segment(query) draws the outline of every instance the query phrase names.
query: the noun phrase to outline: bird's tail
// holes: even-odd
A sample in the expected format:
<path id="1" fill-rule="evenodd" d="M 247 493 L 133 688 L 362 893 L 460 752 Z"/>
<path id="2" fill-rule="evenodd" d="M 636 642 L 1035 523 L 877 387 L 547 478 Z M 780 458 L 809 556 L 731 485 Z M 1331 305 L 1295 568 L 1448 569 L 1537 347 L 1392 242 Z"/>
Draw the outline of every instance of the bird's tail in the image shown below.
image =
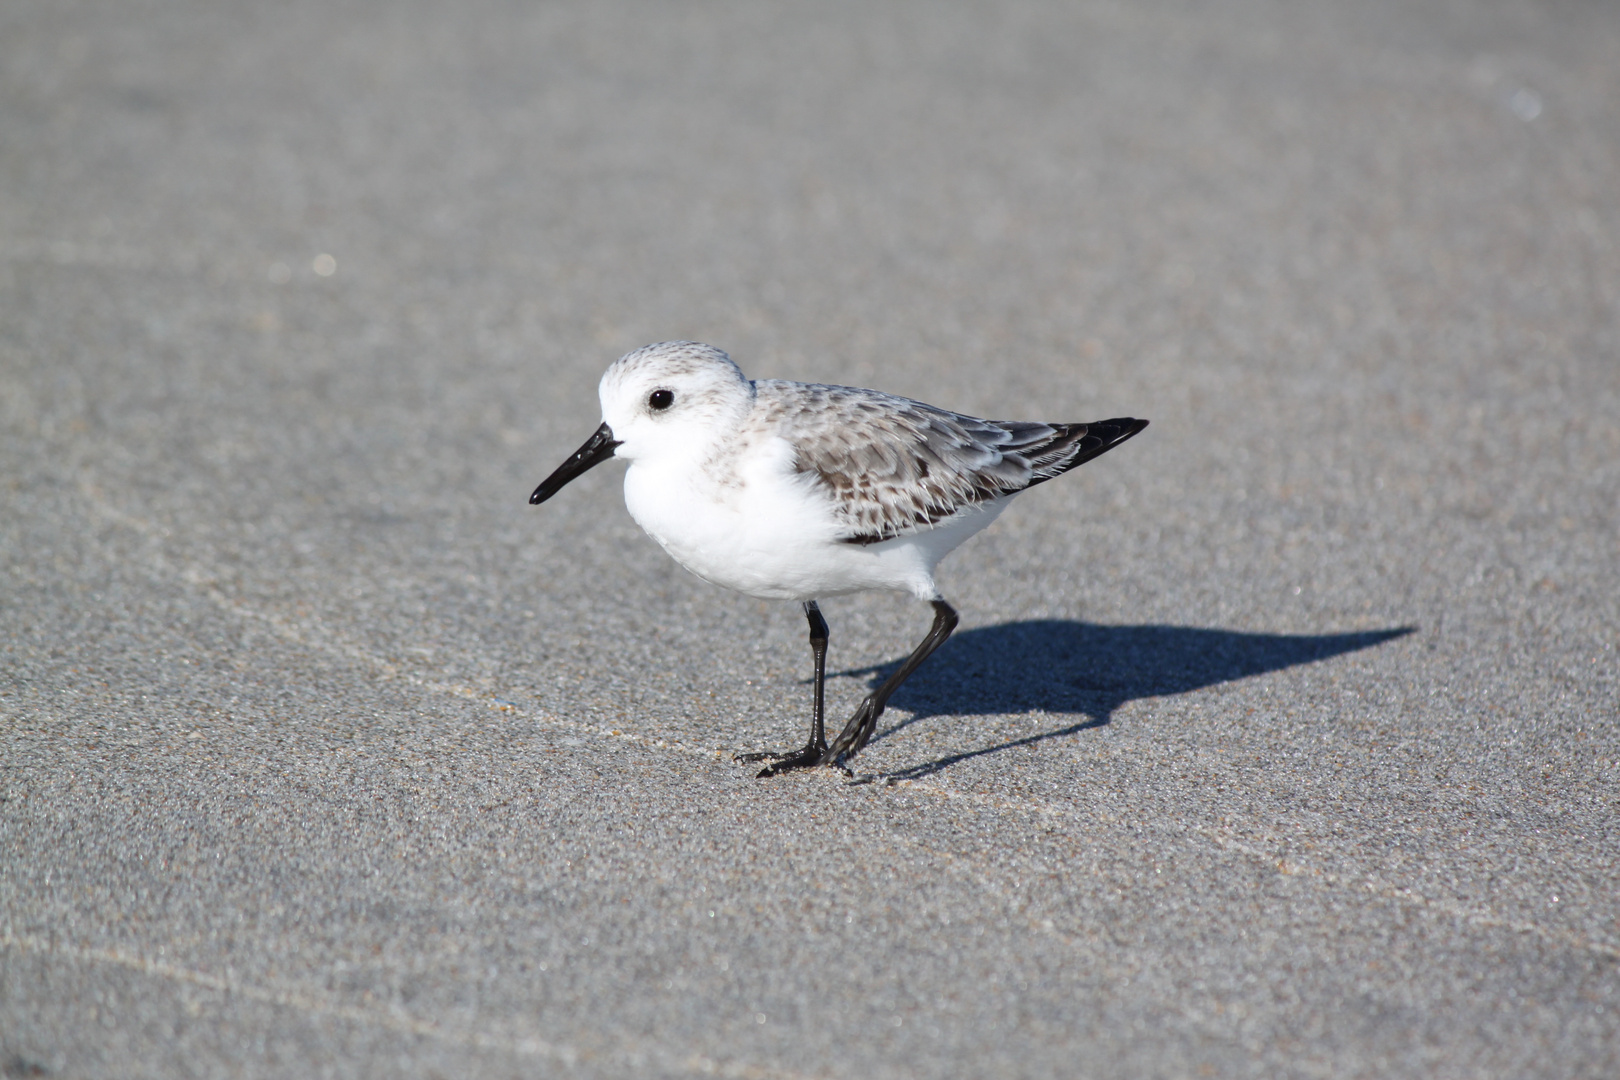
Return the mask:
<path id="1" fill-rule="evenodd" d="M 1031 486 L 1060 475 L 1109 451 L 1143 430 L 1150 423 L 1145 419 L 1124 417 L 1088 423 L 1048 424 L 1055 434 L 1040 445 L 1020 448 L 1020 452 L 1032 469 Z"/>

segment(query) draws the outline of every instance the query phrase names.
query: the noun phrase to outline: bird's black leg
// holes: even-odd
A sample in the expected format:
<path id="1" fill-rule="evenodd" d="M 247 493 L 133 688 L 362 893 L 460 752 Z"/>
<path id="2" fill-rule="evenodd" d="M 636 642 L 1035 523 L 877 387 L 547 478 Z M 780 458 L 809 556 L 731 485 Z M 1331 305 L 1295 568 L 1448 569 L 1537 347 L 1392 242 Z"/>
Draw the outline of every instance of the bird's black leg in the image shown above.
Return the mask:
<path id="1" fill-rule="evenodd" d="M 909 676 L 936 650 L 945 642 L 958 624 L 958 616 L 955 610 L 941 598 L 931 602 L 935 612 L 935 620 L 928 634 L 900 668 L 862 702 L 837 738 L 827 747 L 820 759 L 821 764 L 834 764 L 857 753 L 867 744 L 890 697 Z"/>
<path id="2" fill-rule="evenodd" d="M 802 750 L 786 753 L 767 752 L 737 755 L 735 760 L 744 761 L 772 760 L 774 762 L 758 774 L 761 778 L 798 768 L 820 765 L 827 748 L 824 725 L 824 697 L 825 663 L 829 637 L 828 627 L 814 600 L 804 603 L 804 609 L 809 625 L 809 637 L 814 659 L 814 682 L 812 727 L 808 744 Z"/>

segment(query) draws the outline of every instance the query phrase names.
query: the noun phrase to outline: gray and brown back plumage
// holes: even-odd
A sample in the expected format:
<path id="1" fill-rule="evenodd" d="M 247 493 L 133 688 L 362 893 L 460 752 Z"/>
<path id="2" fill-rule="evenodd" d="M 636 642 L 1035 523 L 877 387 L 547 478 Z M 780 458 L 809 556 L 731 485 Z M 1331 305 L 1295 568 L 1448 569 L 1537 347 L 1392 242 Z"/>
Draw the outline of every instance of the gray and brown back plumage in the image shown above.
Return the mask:
<path id="1" fill-rule="evenodd" d="M 796 471 L 815 475 L 831 495 L 848 543 L 870 544 L 923 531 L 988 500 L 1013 494 L 1061 474 L 1112 449 L 1147 426 L 1148 421 L 1127 417 L 1089 423 L 1051 423 L 983 420 L 872 390 L 762 379 L 755 383 L 761 419 L 794 445 Z"/>

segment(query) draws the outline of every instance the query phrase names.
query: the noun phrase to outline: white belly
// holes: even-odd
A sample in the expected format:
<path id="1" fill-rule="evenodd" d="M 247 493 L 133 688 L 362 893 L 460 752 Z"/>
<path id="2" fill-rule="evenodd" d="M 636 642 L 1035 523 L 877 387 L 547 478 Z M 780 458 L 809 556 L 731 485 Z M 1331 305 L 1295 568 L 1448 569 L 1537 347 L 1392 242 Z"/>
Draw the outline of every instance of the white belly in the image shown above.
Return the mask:
<path id="1" fill-rule="evenodd" d="M 940 558 L 993 520 L 1007 500 L 987 504 L 983 510 L 924 533 L 865 546 L 839 541 L 840 527 L 823 492 L 802 475 L 791 473 L 781 455 L 761 455 L 724 487 L 710 484 L 696 471 L 633 461 L 625 477 L 625 503 L 634 520 L 682 566 L 711 583 L 764 599 L 807 600 L 869 590 L 902 591 L 928 600 L 938 596 L 932 573 Z"/>

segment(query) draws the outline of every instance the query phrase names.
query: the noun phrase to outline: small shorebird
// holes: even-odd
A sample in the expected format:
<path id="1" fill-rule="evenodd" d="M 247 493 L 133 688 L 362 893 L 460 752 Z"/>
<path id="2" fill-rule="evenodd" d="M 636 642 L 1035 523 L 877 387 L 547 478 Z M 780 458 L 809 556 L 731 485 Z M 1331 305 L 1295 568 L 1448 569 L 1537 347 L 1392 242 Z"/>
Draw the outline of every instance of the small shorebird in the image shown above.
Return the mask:
<path id="1" fill-rule="evenodd" d="M 634 520 L 681 565 L 704 580 L 756 597 L 800 601 L 808 620 L 815 667 L 810 741 L 799 751 L 739 755 L 739 760 L 770 760 L 759 777 L 820 765 L 839 765 L 865 747 L 892 693 L 951 635 L 959 618 L 937 589 L 932 572 L 944 556 L 992 522 L 1014 495 L 1105 453 L 1148 426 L 1145 419 L 1119 418 L 1090 423 L 987 421 L 868 389 L 746 378 L 724 351 L 685 341 L 653 344 L 627 354 L 610 366 L 598 387 L 604 421 L 592 436 L 531 494 L 530 504 L 542 504 L 575 477 L 613 456 L 628 461 L 623 491 Z M 824 730 L 824 683 L 828 630 L 816 600 L 867 590 L 892 590 L 930 602 L 935 613 L 932 628 L 906 661 L 862 702 L 830 744 Z"/>

